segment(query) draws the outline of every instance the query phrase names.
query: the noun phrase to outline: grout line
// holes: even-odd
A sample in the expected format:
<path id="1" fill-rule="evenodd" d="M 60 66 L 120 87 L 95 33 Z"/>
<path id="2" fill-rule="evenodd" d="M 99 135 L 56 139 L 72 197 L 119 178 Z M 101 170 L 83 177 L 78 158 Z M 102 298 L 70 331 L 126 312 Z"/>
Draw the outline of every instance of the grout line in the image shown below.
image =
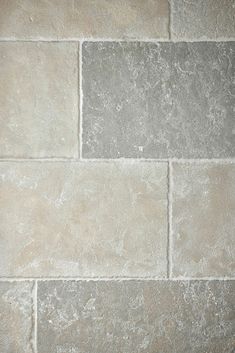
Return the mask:
<path id="1" fill-rule="evenodd" d="M 32 277 L 34 278 L 26 277 L 1 277 L 0 282 L 29 282 L 34 281 L 38 282 L 55 281 L 170 281 L 168 282 L 175 281 L 196 281 L 194 280 L 201 281 L 234 281 L 235 277 L 226 277 L 228 276 L 220 277 L 211 276 L 203 277 L 185 277 L 181 276 L 169 278 L 163 277 L 157 277 L 151 276 L 147 277 L 124 277 L 112 276 L 110 277 Z"/>
<path id="2" fill-rule="evenodd" d="M 82 120 L 83 102 L 83 98 L 82 79 L 82 47 L 83 41 L 80 41 L 79 44 L 79 113 L 80 111 L 79 118 L 79 151 L 80 161 L 82 158 L 82 136 L 83 132 L 82 127 Z"/>
<path id="3" fill-rule="evenodd" d="M 115 162 L 119 163 L 124 162 L 154 162 L 169 163 L 167 162 L 176 163 L 219 163 L 235 163 L 235 158 L 213 158 L 209 159 L 205 158 L 196 158 L 192 159 L 182 158 L 166 158 L 161 159 L 157 158 L 92 158 L 94 159 L 85 158 L 77 159 L 79 158 L 59 157 L 52 157 L 36 158 L 32 157 L 24 158 L 21 157 L 17 158 L 10 157 L 0 158 L 0 162 L 39 162 L 81 162 L 85 163 L 100 162 Z"/>
<path id="4" fill-rule="evenodd" d="M 35 280 L 35 285 L 34 302 L 34 333 L 35 345 L 34 350 L 35 348 L 35 353 L 39 352 L 38 351 L 37 346 L 37 319 L 38 321 L 37 314 L 38 309 L 37 306 L 37 301 L 38 285 L 37 280 Z"/>
<path id="5" fill-rule="evenodd" d="M 172 165 L 171 161 L 169 161 L 168 168 L 168 188 L 169 186 L 168 193 L 168 239 L 168 253 L 169 259 L 168 257 L 169 271 L 169 278 L 171 278 L 173 277 L 172 273 L 173 261 L 172 262 L 173 255 L 172 250 L 173 252 L 173 245 L 172 226 L 172 213 L 173 199 L 172 195 L 173 189 L 173 172 Z"/>
<path id="6" fill-rule="evenodd" d="M 4 38 L 0 38 L 0 43 L 4 43 L 8 42 L 15 43 L 52 43 L 81 42 L 79 41 L 86 42 L 113 42 L 120 43 L 124 42 L 131 43 L 135 42 L 152 43 L 195 43 L 206 42 L 204 43 L 213 42 L 235 42 L 235 37 L 227 38 L 223 38 L 225 37 L 203 39 L 197 38 L 183 38 L 179 39 L 179 38 L 172 39 L 172 34 L 169 39 L 165 38 L 101 38 L 82 37 L 80 38 L 68 38 L 64 39 L 58 38 L 48 38 L 26 39 Z"/>

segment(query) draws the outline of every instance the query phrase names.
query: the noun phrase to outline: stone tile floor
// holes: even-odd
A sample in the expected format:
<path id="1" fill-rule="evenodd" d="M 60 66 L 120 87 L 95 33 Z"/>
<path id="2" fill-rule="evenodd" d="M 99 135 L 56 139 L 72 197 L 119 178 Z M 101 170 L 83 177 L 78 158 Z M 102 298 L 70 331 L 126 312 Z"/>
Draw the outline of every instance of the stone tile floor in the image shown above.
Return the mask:
<path id="1" fill-rule="evenodd" d="M 1 0 L 0 5 L 0 353 L 235 353 L 235 74 L 235 0 L 91 0 Z"/>

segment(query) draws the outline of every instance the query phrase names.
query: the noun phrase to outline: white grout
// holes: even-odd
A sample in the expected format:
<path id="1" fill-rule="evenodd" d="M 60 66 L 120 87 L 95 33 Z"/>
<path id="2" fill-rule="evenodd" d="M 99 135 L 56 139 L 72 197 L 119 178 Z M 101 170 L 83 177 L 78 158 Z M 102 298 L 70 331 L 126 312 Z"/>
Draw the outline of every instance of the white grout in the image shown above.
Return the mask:
<path id="1" fill-rule="evenodd" d="M 1 277 L 0 282 L 21 282 L 34 281 L 38 282 L 51 281 L 104 281 L 170 281 L 168 282 L 175 281 L 195 281 L 193 280 L 202 281 L 234 281 L 235 277 L 227 277 L 229 276 L 219 277 L 212 276 L 210 277 L 184 277 L 182 276 L 169 278 L 163 277 L 156 277 L 152 276 L 148 277 L 131 277 L 113 276 L 108 277 L 32 277 Z"/>
<path id="2" fill-rule="evenodd" d="M 172 275 L 172 247 L 173 243 L 172 232 L 172 208 L 173 200 L 172 196 L 173 184 L 173 180 L 172 165 L 171 161 L 169 161 L 168 166 L 168 277 L 170 278 L 174 277 Z"/>
<path id="3" fill-rule="evenodd" d="M 38 352 L 37 347 L 37 318 L 38 320 L 37 315 L 37 309 L 38 311 L 37 304 L 37 299 L 38 285 L 37 280 L 35 280 L 35 284 L 34 297 L 34 337 L 35 343 L 33 344 L 35 344 L 34 348 L 35 352 L 36 353 Z"/>
<path id="4" fill-rule="evenodd" d="M 82 140 L 83 130 L 82 125 L 83 127 L 82 120 L 83 102 L 83 98 L 82 79 L 82 47 L 83 41 L 80 41 L 79 44 L 79 102 L 80 108 L 79 113 L 80 111 L 79 118 L 79 151 L 80 161 L 82 158 Z"/>

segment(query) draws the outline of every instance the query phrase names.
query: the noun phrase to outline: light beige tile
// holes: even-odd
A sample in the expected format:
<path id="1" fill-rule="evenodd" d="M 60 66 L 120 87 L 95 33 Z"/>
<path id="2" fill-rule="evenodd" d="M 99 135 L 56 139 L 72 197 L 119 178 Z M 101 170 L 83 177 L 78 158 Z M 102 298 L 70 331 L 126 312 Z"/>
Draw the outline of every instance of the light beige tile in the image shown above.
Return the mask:
<path id="1" fill-rule="evenodd" d="M 48 1 L 42 0 L 1 0 L 0 5 L 0 37 L 14 39 L 77 39 L 85 37 L 102 38 L 168 38 L 168 0 L 162 0 L 91 0 L 52 0 Z"/>
<path id="2" fill-rule="evenodd" d="M 165 163 L 132 162 L 112 163 L 94 162 L 90 163 L 34 162 L 30 163 L 18 162 L 1 162 L 0 170 L 0 276 L 162 276 L 166 276 L 167 218 L 167 167 Z"/>
<path id="3" fill-rule="evenodd" d="M 38 353 L 155 353 L 233 353 L 235 344 L 234 329 L 235 281 L 129 281 L 59 281 L 39 282 L 38 299 Z"/>
<path id="4" fill-rule="evenodd" d="M 0 48 L 0 157 L 72 157 L 78 155 L 78 69 L 78 44 L 72 43 L 9 43 L 1 42 Z"/>
<path id="5" fill-rule="evenodd" d="M 212 276 L 235 276 L 235 168 L 235 164 L 207 163 L 190 164 L 184 163 L 181 164 L 173 163 L 173 208 L 172 212 L 173 218 L 173 276 L 189 276 L 203 277 Z"/>
<path id="6" fill-rule="evenodd" d="M 0 282 L 0 353 L 35 353 L 35 348 L 34 326 L 35 325 L 34 318 L 33 298 L 34 294 L 34 284 L 31 282 Z"/>

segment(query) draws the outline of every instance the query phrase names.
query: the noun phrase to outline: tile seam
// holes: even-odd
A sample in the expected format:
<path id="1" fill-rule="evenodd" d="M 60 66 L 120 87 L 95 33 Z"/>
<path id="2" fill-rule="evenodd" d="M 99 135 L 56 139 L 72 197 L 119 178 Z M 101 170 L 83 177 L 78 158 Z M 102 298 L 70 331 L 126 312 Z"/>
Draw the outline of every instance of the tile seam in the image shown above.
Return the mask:
<path id="1" fill-rule="evenodd" d="M 82 122 L 83 116 L 83 98 L 82 79 L 82 47 L 83 43 L 82 39 L 79 43 L 79 152 L 80 160 L 82 160 L 82 144 L 83 126 L 83 120 Z"/>
<path id="2" fill-rule="evenodd" d="M 124 162 L 150 162 L 169 163 L 167 162 L 176 163 L 235 163 L 235 158 L 213 158 L 209 159 L 205 158 L 170 158 L 166 159 L 150 158 L 99 158 L 95 159 L 83 158 L 79 159 L 79 158 L 54 157 L 36 158 L 32 157 L 24 158 L 20 157 L 8 158 L 0 158 L 0 163 L 9 162 L 66 162 L 81 162 L 86 163 L 101 162 L 105 162 L 109 163 L 115 162 L 119 163 Z"/>
<path id="3" fill-rule="evenodd" d="M 168 27 L 169 41 L 171 41 L 172 35 L 172 31 L 171 27 L 172 21 L 172 7 L 171 0 L 168 0 L 169 15 L 168 16 Z"/>
<path id="4" fill-rule="evenodd" d="M 35 346 L 34 347 L 35 353 L 39 352 L 38 351 L 37 346 L 37 329 L 38 331 L 37 324 L 38 317 L 37 313 L 38 309 L 37 305 L 38 295 L 38 282 L 36 278 L 35 282 L 35 286 L 34 301 L 34 342 Z"/>
<path id="5" fill-rule="evenodd" d="M 171 161 L 169 161 L 168 166 L 168 211 L 168 253 L 169 259 L 168 257 L 169 270 L 169 274 L 168 272 L 169 278 L 172 278 L 172 255 L 173 257 L 172 250 L 172 244 L 173 246 L 172 239 L 173 241 L 172 232 L 172 209 L 173 199 L 172 195 L 173 187 L 173 180 L 172 165 Z"/>
<path id="6" fill-rule="evenodd" d="M 46 43 L 44 42 L 53 43 L 64 43 L 69 42 L 67 43 L 73 42 L 77 43 L 82 41 L 91 42 L 125 42 L 130 43 L 134 42 L 153 43 L 160 43 L 164 42 L 169 43 L 188 43 L 213 42 L 217 43 L 218 42 L 235 42 L 235 37 L 228 38 L 222 37 L 214 39 L 212 38 L 202 38 L 204 39 L 196 38 L 191 38 L 173 39 L 171 34 L 171 39 L 163 38 L 135 38 L 131 39 L 125 38 L 127 39 L 115 38 L 87 38 L 83 37 L 79 38 L 70 38 L 62 39 L 48 38 L 42 39 L 44 38 L 32 39 L 23 39 L 1 38 L 0 43 L 4 43 L 8 42 L 15 43 Z"/>
<path id="7" fill-rule="evenodd" d="M 27 277 L 1 277 L 0 282 L 38 282 L 51 281 L 167 281 L 171 282 L 180 281 L 235 281 L 235 277 L 218 277 L 212 276 L 206 277 L 174 277 L 170 278 L 158 277 L 31 277 L 33 278 Z"/>

